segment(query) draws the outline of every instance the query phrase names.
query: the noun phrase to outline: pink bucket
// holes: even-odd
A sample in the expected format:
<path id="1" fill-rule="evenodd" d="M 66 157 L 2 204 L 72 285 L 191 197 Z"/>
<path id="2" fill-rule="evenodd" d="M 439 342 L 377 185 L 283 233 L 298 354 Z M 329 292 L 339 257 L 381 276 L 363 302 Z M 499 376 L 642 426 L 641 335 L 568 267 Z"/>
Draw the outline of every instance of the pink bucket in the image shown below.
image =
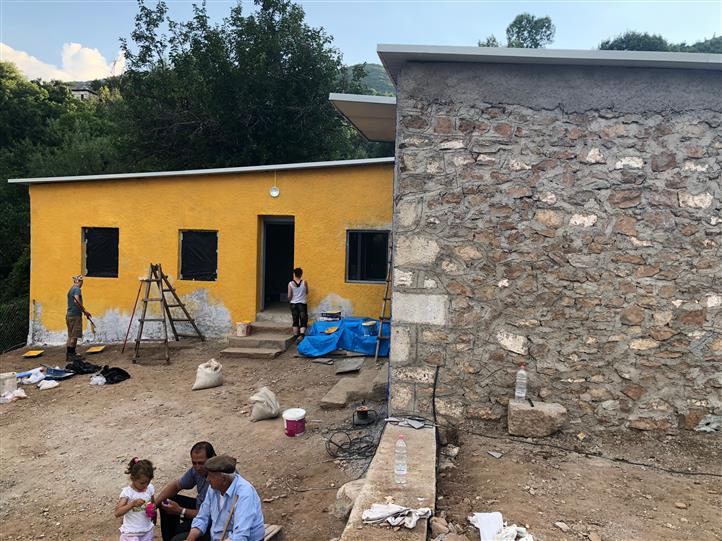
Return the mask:
<path id="1" fill-rule="evenodd" d="M 285 434 L 290 437 L 293 437 L 301 435 L 305 432 L 305 410 L 298 408 L 292 408 L 284 411 L 282 415 L 284 422 L 284 426 Z"/>

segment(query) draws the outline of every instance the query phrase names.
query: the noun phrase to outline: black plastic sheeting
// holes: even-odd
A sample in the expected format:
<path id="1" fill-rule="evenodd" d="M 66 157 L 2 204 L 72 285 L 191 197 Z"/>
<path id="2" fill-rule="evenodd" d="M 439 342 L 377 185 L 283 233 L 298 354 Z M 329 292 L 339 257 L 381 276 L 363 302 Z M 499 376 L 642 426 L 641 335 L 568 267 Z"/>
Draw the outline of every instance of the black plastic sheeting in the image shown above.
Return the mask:
<path id="1" fill-rule="evenodd" d="M 94 227 L 84 228 L 85 252 L 85 275 L 93 277 L 118 277 L 118 260 L 119 228 Z"/>
<path id="2" fill-rule="evenodd" d="M 181 231 L 181 268 L 180 275 L 182 280 L 216 281 L 217 277 L 217 255 L 218 239 L 217 232 L 213 231 Z"/>

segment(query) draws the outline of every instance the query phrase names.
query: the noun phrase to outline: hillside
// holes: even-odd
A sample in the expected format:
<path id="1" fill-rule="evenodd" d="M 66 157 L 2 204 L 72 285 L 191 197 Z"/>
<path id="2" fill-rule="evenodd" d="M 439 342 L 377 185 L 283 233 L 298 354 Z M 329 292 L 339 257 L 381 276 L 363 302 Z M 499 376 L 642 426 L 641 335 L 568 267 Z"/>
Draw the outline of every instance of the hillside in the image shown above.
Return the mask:
<path id="1" fill-rule="evenodd" d="M 381 64 L 373 64 L 367 63 L 365 67 L 367 74 L 362 81 L 376 94 L 383 95 L 395 95 L 395 89 L 392 83 L 388 77 L 385 70 Z M 350 73 L 354 66 L 349 66 L 346 73 Z"/>

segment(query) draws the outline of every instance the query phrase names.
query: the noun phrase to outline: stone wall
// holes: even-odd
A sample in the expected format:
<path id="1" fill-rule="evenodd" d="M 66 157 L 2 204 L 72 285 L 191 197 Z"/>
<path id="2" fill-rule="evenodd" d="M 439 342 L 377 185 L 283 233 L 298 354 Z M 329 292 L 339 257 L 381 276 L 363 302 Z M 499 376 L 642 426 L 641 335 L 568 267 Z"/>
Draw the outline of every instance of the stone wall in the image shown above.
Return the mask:
<path id="1" fill-rule="evenodd" d="M 640 429 L 694 428 L 707 413 L 722 414 L 722 82 L 722 73 L 710 71 L 461 64 L 408 64 L 399 75 L 394 226 L 394 324 L 392 332 L 392 413 L 431 414 L 433 387 L 438 414 L 456 419 L 500 419 L 512 390 L 517 363 L 527 361 L 530 375 L 530 396 L 564 404 L 573 420 L 589 426 L 627 426 Z"/>

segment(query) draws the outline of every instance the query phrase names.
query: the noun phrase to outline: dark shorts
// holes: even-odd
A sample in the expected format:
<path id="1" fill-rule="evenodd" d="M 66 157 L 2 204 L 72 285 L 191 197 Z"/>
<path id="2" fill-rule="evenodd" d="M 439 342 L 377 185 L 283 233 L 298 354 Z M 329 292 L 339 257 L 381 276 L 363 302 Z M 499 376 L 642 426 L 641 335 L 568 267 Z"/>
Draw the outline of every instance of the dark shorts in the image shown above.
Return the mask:
<path id="1" fill-rule="evenodd" d="M 293 327 L 301 327 L 303 328 L 307 327 L 308 319 L 307 304 L 303 303 L 291 303 L 290 307 L 293 320 Z"/>
<path id="2" fill-rule="evenodd" d="M 66 322 L 68 334 L 68 338 L 75 338 L 80 339 L 83 335 L 82 320 L 82 316 L 70 316 L 66 315 Z"/>

